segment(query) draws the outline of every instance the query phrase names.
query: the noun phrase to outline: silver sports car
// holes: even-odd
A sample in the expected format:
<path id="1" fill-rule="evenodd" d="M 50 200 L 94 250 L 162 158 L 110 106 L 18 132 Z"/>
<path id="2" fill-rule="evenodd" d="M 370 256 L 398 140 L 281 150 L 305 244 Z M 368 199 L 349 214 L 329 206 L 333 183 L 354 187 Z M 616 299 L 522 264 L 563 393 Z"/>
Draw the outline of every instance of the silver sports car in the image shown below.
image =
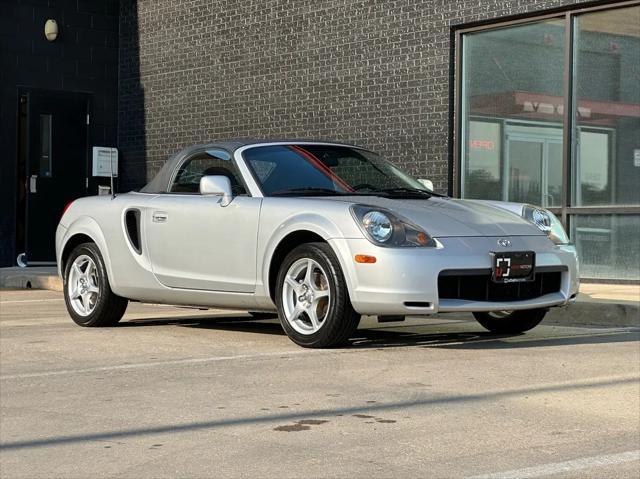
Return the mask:
<path id="1" fill-rule="evenodd" d="M 517 333 L 536 327 L 550 307 L 567 305 L 578 292 L 577 255 L 555 215 L 537 206 L 502 202 L 452 199 L 432 192 L 426 180 L 416 180 L 369 150 L 345 144 L 303 141 L 230 141 L 189 147 L 174 155 L 143 189 L 125 194 L 80 198 L 67 206 L 56 232 L 58 269 L 64 281 L 64 296 L 70 316 L 81 326 L 111 326 L 121 320 L 129 301 L 250 310 L 256 318 L 276 310 L 285 332 L 295 343 L 307 347 L 328 347 L 345 342 L 354 332 L 362 315 L 375 315 L 382 321 L 403 320 L 406 315 L 426 315 L 445 312 L 471 312 L 486 329 L 502 333 Z"/>

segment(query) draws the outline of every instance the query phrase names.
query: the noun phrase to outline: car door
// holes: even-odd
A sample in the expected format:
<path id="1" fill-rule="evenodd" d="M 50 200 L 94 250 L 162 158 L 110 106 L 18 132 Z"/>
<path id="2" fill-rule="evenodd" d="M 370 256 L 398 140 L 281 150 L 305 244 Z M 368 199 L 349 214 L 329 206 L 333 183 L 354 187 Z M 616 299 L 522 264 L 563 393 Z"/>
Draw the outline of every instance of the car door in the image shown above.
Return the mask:
<path id="1" fill-rule="evenodd" d="M 228 153 L 210 151 L 196 154 L 184 161 L 175 175 L 168 192 L 156 196 L 151 202 L 145 218 L 146 241 L 154 274 L 160 283 L 168 287 L 201 290 L 247 293 L 255 291 L 256 275 L 256 244 L 260 209 L 262 199 L 250 197 L 246 192 L 239 174 Z M 200 178 L 205 175 L 224 175 L 229 177 L 234 191 L 234 199 L 226 206 L 221 206 L 220 197 L 200 195 L 198 189 Z"/>

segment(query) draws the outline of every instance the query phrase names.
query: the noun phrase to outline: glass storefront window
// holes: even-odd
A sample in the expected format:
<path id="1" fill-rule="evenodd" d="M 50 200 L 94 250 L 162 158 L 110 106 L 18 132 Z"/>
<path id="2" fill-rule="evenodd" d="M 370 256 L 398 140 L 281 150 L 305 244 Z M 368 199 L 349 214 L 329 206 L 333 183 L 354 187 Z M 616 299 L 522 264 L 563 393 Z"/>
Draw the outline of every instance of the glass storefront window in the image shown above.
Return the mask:
<path id="1" fill-rule="evenodd" d="M 564 21 L 555 19 L 521 25 L 466 34 L 463 41 L 462 121 L 463 125 L 462 164 L 463 175 L 462 197 L 528 202 L 546 206 L 557 206 L 561 204 L 562 150 L 564 31 Z"/>
<path id="2" fill-rule="evenodd" d="M 640 280 L 640 250 L 638 243 L 640 236 L 640 215 L 575 215 L 570 218 L 571 230 L 571 236 L 575 242 L 580 260 L 580 275 L 585 278 L 627 280 Z"/>
<path id="3" fill-rule="evenodd" d="M 640 205 L 640 100 L 640 5 L 579 15 L 574 18 L 574 67 L 573 71 L 574 111 L 575 124 L 573 138 L 572 204 L 576 206 L 609 205 Z"/>
<path id="4" fill-rule="evenodd" d="M 460 197 L 531 203 L 552 208 L 565 221 L 571 239 L 577 246 L 581 261 L 583 278 L 640 280 L 640 133 L 640 5 L 612 5 L 561 13 L 555 18 L 467 30 L 460 34 L 460 58 L 457 137 Z"/>

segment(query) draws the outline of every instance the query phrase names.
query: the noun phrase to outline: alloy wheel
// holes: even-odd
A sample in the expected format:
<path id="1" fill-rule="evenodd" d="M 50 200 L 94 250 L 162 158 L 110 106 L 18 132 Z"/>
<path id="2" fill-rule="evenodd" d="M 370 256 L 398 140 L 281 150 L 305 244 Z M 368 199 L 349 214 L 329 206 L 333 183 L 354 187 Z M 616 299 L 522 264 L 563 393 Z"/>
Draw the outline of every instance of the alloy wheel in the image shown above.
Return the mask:
<path id="1" fill-rule="evenodd" d="M 67 283 L 69 301 L 72 307 L 77 314 L 81 316 L 89 316 L 94 310 L 97 304 L 100 292 L 99 283 L 96 265 L 93 259 L 87 255 L 80 255 L 74 261 L 69 270 L 69 275 Z"/>
<path id="2" fill-rule="evenodd" d="M 286 273 L 282 290 L 283 307 L 286 320 L 294 330 L 301 334 L 308 335 L 315 333 L 322 327 L 328 314 L 331 298 L 327 274 L 317 261 L 309 258 L 301 258 L 293 263 Z"/>

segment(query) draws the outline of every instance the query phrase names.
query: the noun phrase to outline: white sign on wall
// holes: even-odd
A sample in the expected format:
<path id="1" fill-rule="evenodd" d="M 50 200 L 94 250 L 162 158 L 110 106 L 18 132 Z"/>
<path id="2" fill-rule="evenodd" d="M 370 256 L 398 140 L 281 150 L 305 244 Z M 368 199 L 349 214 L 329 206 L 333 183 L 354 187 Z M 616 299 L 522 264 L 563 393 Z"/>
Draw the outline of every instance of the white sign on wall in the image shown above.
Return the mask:
<path id="1" fill-rule="evenodd" d="M 93 148 L 92 175 L 95 177 L 110 177 L 112 173 L 114 177 L 118 177 L 118 152 L 117 148 L 94 146 Z"/>

